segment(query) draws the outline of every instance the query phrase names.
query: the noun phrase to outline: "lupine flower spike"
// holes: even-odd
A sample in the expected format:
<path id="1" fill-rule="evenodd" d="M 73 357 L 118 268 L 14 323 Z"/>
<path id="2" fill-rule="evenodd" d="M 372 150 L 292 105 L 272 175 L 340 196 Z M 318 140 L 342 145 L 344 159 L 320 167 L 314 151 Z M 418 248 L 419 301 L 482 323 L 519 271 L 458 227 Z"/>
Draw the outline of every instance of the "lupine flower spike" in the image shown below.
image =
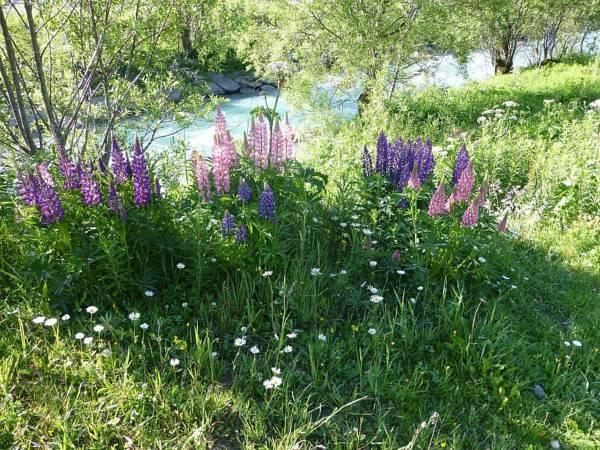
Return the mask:
<path id="1" fill-rule="evenodd" d="M 129 176 L 128 169 L 128 164 L 123 154 L 115 137 L 113 136 L 112 140 L 111 161 L 111 167 L 113 174 L 115 178 L 118 183 L 123 183 L 127 181 Z"/>
<path id="2" fill-rule="evenodd" d="M 222 235 L 223 237 L 227 237 L 234 233 L 234 216 L 231 215 L 228 210 L 226 210 L 223 218 L 221 223 L 222 231 Z"/>
<path id="3" fill-rule="evenodd" d="M 260 196 L 259 203 L 259 215 L 261 218 L 270 219 L 274 218 L 275 211 L 274 194 L 270 187 L 265 183 L 264 189 Z"/>
<path id="4" fill-rule="evenodd" d="M 135 141 L 133 148 L 133 159 L 132 164 L 134 200 L 137 207 L 144 207 L 150 205 L 151 195 L 151 185 L 148 168 L 146 162 L 141 144 L 137 135 Z"/>
<path id="5" fill-rule="evenodd" d="M 420 179 L 418 173 L 418 168 L 416 163 L 414 163 L 412 171 L 410 177 L 408 181 L 408 187 L 412 189 L 416 190 L 420 189 L 421 185 Z"/>
<path id="6" fill-rule="evenodd" d="M 429 216 L 433 216 L 442 215 L 447 213 L 446 204 L 446 200 L 444 188 L 444 183 L 440 182 L 439 186 L 432 197 L 429 205 L 428 212 Z"/>
<path id="7" fill-rule="evenodd" d="M 192 154 L 192 163 L 196 180 L 199 195 L 203 202 L 207 202 L 210 201 L 211 195 L 211 189 L 209 177 L 209 169 L 201 155 L 194 151 Z"/>
<path id="8" fill-rule="evenodd" d="M 464 227 L 472 227 L 476 225 L 478 220 L 479 212 L 479 204 L 477 200 L 478 199 L 474 199 L 470 205 L 468 206 L 463 215 L 461 221 L 461 225 Z"/>
<path id="9" fill-rule="evenodd" d="M 246 242 L 248 239 L 248 232 L 245 226 L 241 224 L 239 224 L 236 231 L 236 241 L 239 242 Z"/>
<path id="10" fill-rule="evenodd" d="M 80 183 L 83 202 L 86 206 L 96 206 L 100 204 L 102 200 L 100 186 L 93 172 L 93 167 L 91 165 L 84 165 L 80 170 Z"/>
<path id="11" fill-rule="evenodd" d="M 251 195 L 251 189 L 247 182 L 246 183 L 245 179 L 241 178 L 238 187 L 237 195 L 239 200 L 246 203 L 250 201 Z"/>
<path id="12" fill-rule="evenodd" d="M 64 211 L 53 187 L 48 185 L 40 178 L 36 177 L 31 177 L 34 185 L 33 191 L 35 194 L 35 203 L 42 216 L 42 220 L 41 221 L 43 225 L 49 225 L 58 221 L 64 217 Z"/>
<path id="13" fill-rule="evenodd" d="M 49 172 L 47 163 L 43 162 L 39 164 L 38 165 L 38 172 L 42 180 L 49 186 L 54 188 L 55 186 L 54 181 L 51 174 Z"/>
<path id="14" fill-rule="evenodd" d="M 108 201 L 108 206 L 110 211 L 114 213 L 118 213 L 119 209 L 120 198 L 118 193 L 113 182 L 111 181 L 109 186 Z"/>
<path id="15" fill-rule="evenodd" d="M 73 161 L 67 156 L 64 146 L 58 146 L 59 168 L 62 176 L 64 180 L 64 188 L 69 190 L 74 189 L 79 189 L 80 185 L 80 177 L 78 164 Z"/>
<path id="16" fill-rule="evenodd" d="M 36 186 L 32 173 L 27 174 L 19 174 L 17 181 L 17 186 L 18 192 L 22 199 L 26 206 L 35 206 L 35 190 Z"/>
<path id="17" fill-rule="evenodd" d="M 465 144 L 463 144 L 460 149 L 457 155 L 453 172 L 452 183 L 453 186 L 457 184 L 463 171 L 465 170 L 470 160 Z"/>
<path id="18" fill-rule="evenodd" d="M 462 172 L 459 179 L 455 189 L 453 195 L 452 199 L 457 202 L 467 201 L 471 193 L 474 181 L 474 175 L 473 171 L 472 162 L 468 161 L 466 168 Z"/>
<path id="19" fill-rule="evenodd" d="M 362 158 L 363 168 L 363 174 L 366 178 L 367 177 L 371 176 L 373 173 L 373 168 L 372 159 L 368 149 L 365 145 Z"/>

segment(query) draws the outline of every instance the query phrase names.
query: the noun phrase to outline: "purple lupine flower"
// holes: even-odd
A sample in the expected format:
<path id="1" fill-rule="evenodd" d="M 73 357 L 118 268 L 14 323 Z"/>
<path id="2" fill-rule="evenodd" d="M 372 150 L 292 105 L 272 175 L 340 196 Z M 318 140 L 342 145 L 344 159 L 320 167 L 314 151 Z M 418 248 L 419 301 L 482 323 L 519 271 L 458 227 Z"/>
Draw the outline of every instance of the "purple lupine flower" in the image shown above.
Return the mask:
<path id="1" fill-rule="evenodd" d="M 476 198 L 472 203 L 468 206 L 463 215 L 460 224 L 464 227 L 472 227 L 476 225 L 478 220 L 479 212 L 479 205 Z"/>
<path id="2" fill-rule="evenodd" d="M 474 174 L 472 165 L 472 161 L 469 160 L 464 170 L 463 170 L 453 193 L 452 200 L 456 202 L 460 202 L 467 201 L 471 193 L 474 181 Z"/>
<path id="3" fill-rule="evenodd" d="M 365 145 L 362 158 L 363 168 L 363 174 L 365 177 L 369 177 L 373 174 L 373 170 L 372 159 L 368 149 Z"/>
<path id="4" fill-rule="evenodd" d="M 398 191 L 403 192 L 402 191 L 407 184 L 413 170 L 413 167 L 415 163 L 415 155 L 410 141 L 407 142 L 399 146 L 398 152 L 399 154 L 397 165 L 398 167 L 398 171 L 397 180 L 396 184 Z"/>
<path id="5" fill-rule="evenodd" d="M 239 200 L 243 202 L 249 202 L 251 197 L 251 189 L 247 182 L 242 178 L 238 186 L 237 195 Z"/>
<path id="6" fill-rule="evenodd" d="M 115 137 L 112 138 L 111 161 L 111 168 L 117 182 L 119 183 L 123 183 L 127 181 L 129 177 L 128 165 L 129 165 L 123 154 Z"/>
<path id="7" fill-rule="evenodd" d="M 132 154 L 133 159 L 132 164 L 134 201 L 137 207 L 144 207 L 150 205 L 151 195 L 151 185 L 148 168 L 146 162 L 141 144 L 138 137 L 136 136 Z"/>
<path id="8" fill-rule="evenodd" d="M 154 181 L 153 190 L 155 198 L 158 200 L 162 198 L 161 190 L 161 186 L 158 178 L 156 177 L 155 176 Z"/>
<path id="9" fill-rule="evenodd" d="M 457 155 L 453 171 L 452 184 L 453 186 L 457 184 L 463 171 L 465 170 L 470 160 L 465 144 L 463 144 L 460 149 Z"/>
<path id="10" fill-rule="evenodd" d="M 18 193 L 21 197 L 25 205 L 30 206 L 34 206 L 35 204 L 36 195 L 35 191 L 36 187 L 32 173 L 18 175 L 17 181 L 17 185 Z"/>
<path id="11" fill-rule="evenodd" d="M 229 192 L 230 188 L 230 164 L 226 147 L 224 147 L 220 135 L 215 135 L 212 150 L 212 167 L 216 189 L 218 194 L 221 195 Z"/>
<path id="12" fill-rule="evenodd" d="M 377 140 L 376 155 L 376 171 L 383 175 L 387 174 L 388 164 L 389 143 L 387 137 L 382 130 Z"/>
<path id="13" fill-rule="evenodd" d="M 48 169 L 48 166 L 46 162 L 42 162 L 38 164 L 37 169 L 40 176 L 44 183 L 51 187 L 55 188 L 55 184 L 51 174 Z"/>
<path id="14" fill-rule="evenodd" d="M 248 232 L 245 226 L 241 224 L 240 223 L 237 227 L 236 231 L 236 235 L 235 237 L 237 242 L 246 242 L 248 239 Z"/>
<path id="15" fill-rule="evenodd" d="M 428 215 L 434 217 L 432 216 L 442 215 L 447 213 L 446 205 L 446 200 L 444 188 L 444 185 L 441 181 L 438 187 L 431 199 L 428 210 Z"/>
<path id="16" fill-rule="evenodd" d="M 49 225 L 58 221 L 64 217 L 64 212 L 59 199 L 53 187 L 48 185 L 40 178 L 34 176 L 32 179 L 35 186 L 34 188 L 35 196 L 35 203 L 42 216 L 41 224 L 45 225 Z"/>
<path id="17" fill-rule="evenodd" d="M 284 154 L 285 160 L 291 160 L 293 157 L 293 151 L 294 133 L 293 129 L 290 124 L 287 112 L 286 111 L 285 123 L 283 128 L 284 146 Z"/>
<path id="18" fill-rule="evenodd" d="M 64 146 L 60 145 L 62 146 L 58 146 L 59 168 L 61 174 L 64 180 L 64 188 L 70 190 L 75 189 L 79 189 L 80 185 L 80 180 L 79 165 L 70 159 L 67 155 Z"/>
<path id="19" fill-rule="evenodd" d="M 203 202 L 207 202 L 210 201 L 211 195 L 211 189 L 209 177 L 209 169 L 201 155 L 194 151 L 192 154 L 192 163 L 196 180 L 199 195 Z"/>
<path id="20" fill-rule="evenodd" d="M 418 140 L 417 142 L 418 148 L 417 152 L 416 163 L 418 166 L 418 173 L 421 185 L 425 183 L 428 177 L 433 171 L 435 167 L 435 161 L 433 155 L 431 141 L 428 139 L 425 144 L 421 144 Z"/>
<path id="21" fill-rule="evenodd" d="M 222 231 L 222 235 L 223 237 L 227 237 L 234 233 L 234 216 L 230 214 L 228 210 L 226 210 L 223 218 L 221 224 Z"/>
<path id="22" fill-rule="evenodd" d="M 113 182 L 111 181 L 109 186 L 108 201 L 108 206 L 110 211 L 116 213 L 119 211 L 120 198 L 118 193 Z"/>
<path id="23" fill-rule="evenodd" d="M 251 121 L 251 123 L 248 135 L 245 144 L 247 148 L 248 152 L 248 156 L 249 155 L 251 159 L 254 159 L 255 138 L 256 136 L 256 124 L 254 119 L 252 116 Z"/>
<path id="24" fill-rule="evenodd" d="M 120 200 L 119 199 L 118 206 L 119 218 L 121 222 L 126 222 L 128 217 L 127 212 L 124 206 Z"/>
<path id="25" fill-rule="evenodd" d="M 261 218 L 270 219 L 274 218 L 275 213 L 275 209 L 274 194 L 270 187 L 265 182 L 265 186 L 263 192 L 261 192 L 259 202 L 259 217 Z"/>
<path id="26" fill-rule="evenodd" d="M 106 166 L 103 159 L 101 158 L 100 157 L 97 161 L 97 163 L 98 171 L 99 171 L 101 175 L 105 175 L 106 171 Z"/>
<path id="27" fill-rule="evenodd" d="M 86 206 L 95 206 L 101 203 L 102 197 L 99 183 L 96 181 L 91 164 L 82 166 L 84 167 L 80 167 L 80 183 L 83 202 Z"/>
<path id="28" fill-rule="evenodd" d="M 125 156 L 126 170 L 127 178 L 131 178 L 133 173 L 131 164 L 130 160 L 129 155 L 126 154 Z"/>
<path id="29" fill-rule="evenodd" d="M 389 182 L 393 185 L 397 187 L 400 176 L 400 166 L 402 155 L 401 155 L 403 143 L 401 137 L 392 145 L 390 145 L 388 157 L 388 176 Z"/>
<path id="30" fill-rule="evenodd" d="M 506 212 L 504 216 L 501 221 L 501 222 L 498 223 L 497 227 L 497 231 L 500 232 L 507 232 L 508 228 L 507 229 L 508 216 L 508 212 Z"/>

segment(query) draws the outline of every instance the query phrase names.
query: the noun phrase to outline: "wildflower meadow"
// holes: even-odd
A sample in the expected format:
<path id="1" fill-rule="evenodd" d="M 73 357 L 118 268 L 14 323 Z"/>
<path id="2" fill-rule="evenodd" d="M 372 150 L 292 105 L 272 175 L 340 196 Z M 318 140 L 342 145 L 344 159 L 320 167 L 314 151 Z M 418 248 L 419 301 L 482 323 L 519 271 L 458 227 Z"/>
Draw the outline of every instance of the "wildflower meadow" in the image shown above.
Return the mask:
<path id="1" fill-rule="evenodd" d="M 214 108 L 209 152 L 186 145 L 166 156 L 140 135 L 127 134 L 116 125 L 103 146 L 88 146 L 85 152 L 53 141 L 34 154 L 6 151 L 0 172 L 0 448 L 105 449 L 239 449 L 598 448 L 600 411 L 600 171 L 600 61 L 591 55 L 449 89 L 432 88 L 390 96 L 352 120 L 314 118 L 304 135 L 285 114 L 266 108 L 247 116 L 245 132 L 238 138 L 223 105 Z"/>

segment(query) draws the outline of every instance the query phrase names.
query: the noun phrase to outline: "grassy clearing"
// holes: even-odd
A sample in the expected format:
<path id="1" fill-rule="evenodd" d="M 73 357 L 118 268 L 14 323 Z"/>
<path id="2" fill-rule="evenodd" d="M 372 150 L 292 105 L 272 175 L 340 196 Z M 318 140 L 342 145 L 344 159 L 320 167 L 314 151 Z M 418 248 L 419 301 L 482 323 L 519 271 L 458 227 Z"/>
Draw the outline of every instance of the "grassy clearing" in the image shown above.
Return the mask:
<path id="1" fill-rule="evenodd" d="M 40 228 L 33 214 L 12 198 L 12 176 L 0 176 L 0 286 L 4 301 L 0 307 L 0 448 L 316 448 L 317 444 L 332 448 L 546 448 L 557 439 L 563 448 L 598 448 L 600 348 L 600 225 L 598 219 L 598 113 L 587 112 L 587 104 L 600 96 L 599 62 L 591 60 L 532 70 L 449 92 L 429 91 L 412 98 L 398 98 L 360 125 L 354 122 L 316 150 L 314 167 L 326 167 L 329 180 L 297 163 L 287 176 L 241 169 L 256 195 L 267 180 L 276 194 L 277 223 L 257 219 L 256 204 L 242 205 L 227 196 L 208 206 L 198 204 L 191 188 L 172 188 L 167 200 L 147 212 L 132 210 L 127 224 L 78 206 L 78 198 L 65 198 L 67 220 L 49 228 Z M 357 161 L 361 145 L 371 144 L 382 127 L 392 136 L 432 136 L 437 160 L 435 179 L 448 175 L 462 138 L 472 154 L 479 182 L 486 173 L 496 183 L 490 193 L 490 209 L 476 230 L 462 230 L 449 219 L 437 222 L 420 213 L 395 207 L 396 194 L 383 184 L 363 181 Z M 250 239 L 243 247 L 221 237 L 219 222 L 226 207 L 249 225 Z M 494 215 L 506 207 L 511 209 L 511 235 L 494 233 Z M 506 110 L 483 125 L 477 122 L 483 111 L 496 107 Z M 280 369 L 281 386 L 266 390 L 262 382 L 276 375 L 272 368 Z M 369 303 L 368 285 L 377 287 L 385 300 L 378 304 Z M 434 181 L 410 201 L 425 206 Z M 57 325 L 47 326 L 31 322 L 37 315 L 59 319 Z M 547 396 L 540 400 L 533 394 L 536 383 L 542 385 Z M 410 229 L 415 223 L 420 242 L 412 246 Z M 94 338 L 89 345 L 75 338 L 78 332 Z M 399 262 L 390 258 L 395 248 L 402 250 Z M 520 191 L 502 203 L 513 185 Z M 90 304 L 99 307 L 94 314 L 85 311 Z M 509 99 L 519 106 L 500 106 Z M 362 230 L 373 232 L 369 242 Z"/>

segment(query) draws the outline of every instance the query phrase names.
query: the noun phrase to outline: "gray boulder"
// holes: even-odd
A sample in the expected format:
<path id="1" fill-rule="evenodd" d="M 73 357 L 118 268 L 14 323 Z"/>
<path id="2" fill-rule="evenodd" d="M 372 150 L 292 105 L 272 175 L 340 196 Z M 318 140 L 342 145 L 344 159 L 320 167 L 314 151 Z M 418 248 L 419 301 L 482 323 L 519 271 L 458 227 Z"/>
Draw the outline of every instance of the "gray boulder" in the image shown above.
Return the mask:
<path id="1" fill-rule="evenodd" d="M 212 95 L 224 95 L 226 92 L 219 86 L 216 83 L 212 82 L 208 82 L 207 84 L 206 82 L 208 89 L 208 93 Z"/>
<path id="2" fill-rule="evenodd" d="M 167 99 L 168 97 L 168 100 L 176 103 L 180 102 L 183 98 L 182 93 L 178 88 L 173 88 L 169 93 Z"/>
<path id="3" fill-rule="evenodd" d="M 260 87 L 261 91 L 267 94 L 274 95 L 276 95 L 278 91 L 278 90 L 275 86 L 269 85 L 264 85 Z"/>
<path id="4" fill-rule="evenodd" d="M 214 83 L 227 93 L 234 93 L 240 90 L 240 85 L 230 78 L 222 74 L 216 73 L 208 73 L 209 77 L 213 83 Z"/>
<path id="5" fill-rule="evenodd" d="M 255 93 L 255 89 L 250 87 L 243 87 L 240 89 L 240 93 L 243 94 L 253 94 Z"/>

